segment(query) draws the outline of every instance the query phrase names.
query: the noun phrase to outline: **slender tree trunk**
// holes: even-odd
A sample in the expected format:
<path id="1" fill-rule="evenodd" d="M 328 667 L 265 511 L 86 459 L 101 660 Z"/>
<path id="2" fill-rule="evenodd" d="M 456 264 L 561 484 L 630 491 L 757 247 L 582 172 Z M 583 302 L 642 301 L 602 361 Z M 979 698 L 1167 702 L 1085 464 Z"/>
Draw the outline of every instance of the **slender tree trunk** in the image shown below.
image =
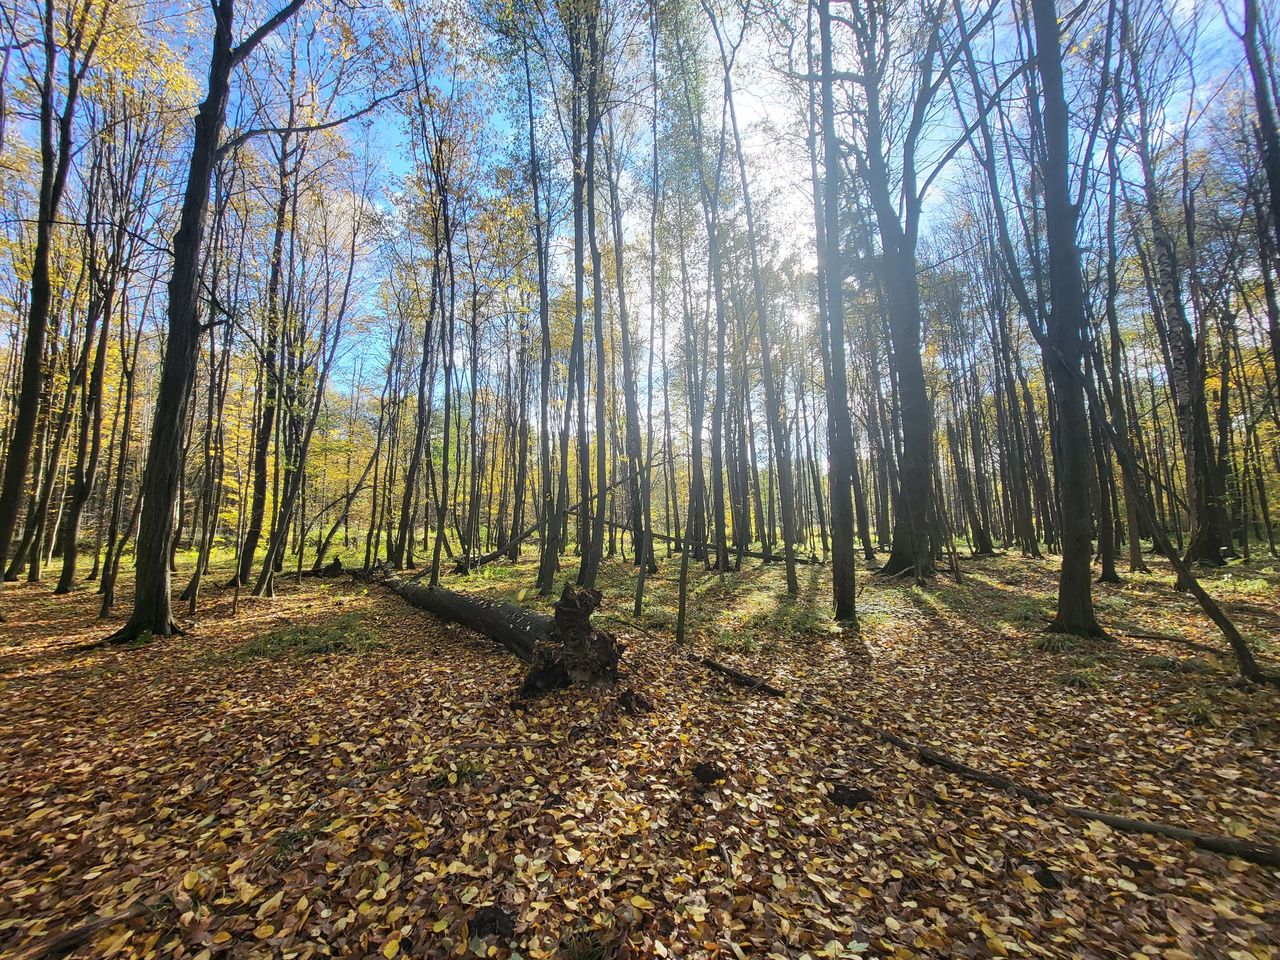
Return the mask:
<path id="1" fill-rule="evenodd" d="M 620 158 L 610 160 L 617 144 L 611 133 L 605 155 L 612 219 L 615 273 L 617 289 L 623 400 L 624 398 L 626 471 L 631 473 L 634 478 L 629 487 L 629 511 L 633 537 L 634 562 L 642 563 L 644 522 L 643 495 L 641 473 L 643 458 L 633 345 L 624 279 L 622 214 L 618 181 L 621 175 Z"/>
<path id="2" fill-rule="evenodd" d="M 54 73 L 58 60 L 54 1 L 44 0 L 41 43 L 45 63 L 39 89 L 40 180 L 37 204 L 36 235 L 33 249 L 25 341 L 23 348 L 20 387 L 0 485 L 0 570 L 4 569 L 25 490 L 32 444 L 34 440 L 44 382 L 43 366 L 53 287 L 51 268 L 53 236 L 73 154 L 74 119 L 82 78 L 97 41 L 92 42 L 83 56 L 83 65 L 72 69 L 65 89 L 63 107 L 59 114 L 54 104 L 58 86 Z"/>
<path id="3" fill-rule="evenodd" d="M 590 530 L 590 545 L 584 549 L 578 580 L 580 585 L 594 589 L 603 555 L 606 512 L 603 492 L 607 484 L 608 428 L 606 413 L 607 377 L 603 309 L 603 267 L 598 243 L 596 189 L 596 147 L 601 120 L 600 105 L 600 60 L 598 10 L 595 5 L 589 5 L 585 21 L 588 57 L 587 80 L 586 165 L 587 234 L 592 265 L 592 307 L 596 360 L 595 391 L 595 488 L 601 492 L 601 502 L 596 505 Z M 587 466 L 584 461 L 582 468 L 585 474 Z"/>
<path id="4" fill-rule="evenodd" d="M 754 211 L 734 99 L 731 68 L 722 48 L 725 95 L 733 138 L 747 231 L 761 364 L 761 376 L 765 393 L 767 426 L 774 457 L 774 466 L 778 481 L 787 590 L 790 595 L 799 594 L 795 560 L 796 526 L 794 485 L 786 419 L 780 400 L 774 371 L 769 328 Z"/>
<path id="5" fill-rule="evenodd" d="M 1258 0 L 1244 0 L 1244 27 L 1242 38 L 1255 97 L 1256 113 L 1255 123 L 1265 172 L 1269 202 L 1271 236 L 1264 249 L 1268 248 L 1274 268 L 1270 271 L 1272 275 L 1280 275 L 1280 132 L 1277 125 L 1275 94 L 1274 64 L 1266 54 L 1266 47 L 1260 35 L 1262 9 Z M 1280 322 L 1273 312 L 1269 318 L 1269 340 L 1277 376 L 1280 377 Z"/>
<path id="6" fill-rule="evenodd" d="M 830 360 L 826 378 L 827 411 L 830 441 L 828 456 L 833 589 L 835 618 L 857 628 L 854 558 L 855 553 L 852 481 L 854 452 L 849 405 L 843 305 L 843 263 L 840 250 L 839 204 L 840 166 L 839 145 L 836 137 L 833 83 L 831 13 L 829 0 L 818 0 L 821 60 L 821 121 L 824 163 L 822 201 L 825 242 L 819 249 L 825 283 L 824 316 Z"/>
<path id="7" fill-rule="evenodd" d="M 1062 530 L 1062 555 L 1057 610 L 1051 629 L 1058 632 L 1090 636 L 1104 636 L 1093 611 L 1091 574 L 1089 433 L 1082 365 L 1086 321 L 1079 251 L 1076 243 L 1077 213 L 1070 195 L 1069 162 L 1069 115 L 1064 89 L 1058 17 L 1055 0 L 1031 0 L 1036 42 L 1036 61 L 1042 87 L 1045 148 L 1044 171 L 1045 213 L 1049 255 L 1049 277 L 1053 308 L 1049 315 L 1045 359 L 1047 371 L 1053 383 L 1057 407 L 1059 496 Z"/>

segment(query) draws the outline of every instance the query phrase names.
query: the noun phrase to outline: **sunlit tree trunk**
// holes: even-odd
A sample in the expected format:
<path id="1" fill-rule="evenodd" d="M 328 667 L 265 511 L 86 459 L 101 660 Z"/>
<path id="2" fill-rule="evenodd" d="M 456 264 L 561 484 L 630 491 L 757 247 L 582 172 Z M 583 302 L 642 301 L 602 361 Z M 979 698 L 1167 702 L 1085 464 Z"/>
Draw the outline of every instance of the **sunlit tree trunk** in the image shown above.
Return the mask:
<path id="1" fill-rule="evenodd" d="M 1049 278 L 1052 303 L 1046 333 L 1045 363 L 1054 386 L 1057 408 L 1059 496 L 1062 527 L 1062 563 L 1060 572 L 1057 611 L 1050 628 L 1059 632 L 1092 636 L 1104 635 L 1095 618 L 1092 601 L 1091 563 L 1090 444 L 1082 362 L 1086 329 L 1083 287 L 1076 236 L 1077 212 L 1070 195 L 1069 154 L 1069 114 L 1064 90 L 1059 24 L 1055 0 L 1031 0 L 1043 102 L 1045 219 L 1049 253 Z"/>

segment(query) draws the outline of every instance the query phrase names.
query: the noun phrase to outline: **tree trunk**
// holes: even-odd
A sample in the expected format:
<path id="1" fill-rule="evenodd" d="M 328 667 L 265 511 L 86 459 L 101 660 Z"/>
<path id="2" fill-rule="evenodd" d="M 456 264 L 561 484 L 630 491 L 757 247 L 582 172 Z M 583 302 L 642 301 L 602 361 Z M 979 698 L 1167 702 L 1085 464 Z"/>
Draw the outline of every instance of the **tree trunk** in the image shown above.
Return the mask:
<path id="1" fill-rule="evenodd" d="M 1070 196 L 1069 163 L 1069 113 L 1064 91 L 1059 26 L 1055 0 L 1032 0 L 1038 68 L 1042 83 L 1044 136 L 1045 140 L 1044 178 L 1046 229 L 1049 251 L 1049 274 L 1052 303 L 1046 338 L 1045 365 L 1053 386 L 1058 415 L 1056 420 L 1062 554 L 1057 611 L 1051 630 L 1085 636 L 1105 636 L 1093 613 L 1091 573 L 1090 441 L 1082 365 L 1086 319 L 1078 248 L 1076 242 L 1077 212 Z"/>
<path id="2" fill-rule="evenodd" d="M 114 276 L 96 306 L 101 324 L 94 360 L 82 399 L 74 479 L 66 509 L 62 533 L 62 569 L 55 593 L 62 594 L 70 592 L 74 585 L 79 552 L 79 537 L 83 510 L 91 495 L 96 478 L 101 449 L 102 406 L 111 315 L 113 307 L 115 281 Z M 97 322 L 92 321 L 87 335 L 91 337 Z"/>
<path id="3" fill-rule="evenodd" d="M 1272 235 L 1264 245 L 1277 267 L 1272 273 L 1280 273 L 1280 132 L 1277 128 L 1276 108 L 1271 64 L 1265 52 L 1267 46 L 1259 38 L 1261 11 L 1258 0 L 1244 0 L 1244 28 L 1242 37 L 1255 95 L 1257 136 L 1260 142 L 1269 198 L 1270 224 Z M 1276 371 L 1280 377 L 1280 327 L 1274 314 L 1269 317 L 1268 335 Z M 1260 235 L 1264 232 L 1260 223 Z"/>
<path id="4" fill-rule="evenodd" d="M 530 666 L 518 695 L 526 698 L 574 685 L 616 684 L 618 668 L 623 648 L 610 633 L 592 627 L 590 617 L 603 600 L 599 590 L 566 584 L 551 618 L 518 605 L 465 595 L 436 586 L 426 587 L 399 578 L 388 578 L 381 583 L 416 607 L 480 633 L 498 643 Z"/>
<path id="5" fill-rule="evenodd" d="M 85 55 L 85 63 L 70 73 L 62 113 L 55 111 L 57 51 L 54 0 L 45 0 L 42 19 L 43 29 L 44 70 L 40 88 L 39 120 L 41 173 L 37 208 L 36 238 L 33 252 L 25 344 L 23 349 L 20 385 L 11 435 L 5 454 L 5 465 L 0 486 L 0 570 L 3 570 L 24 494 L 32 444 L 35 436 L 44 381 L 43 364 L 52 295 L 51 261 L 54 229 L 71 162 L 74 115 L 84 69 L 96 43 L 96 38 Z"/>
<path id="6" fill-rule="evenodd" d="M 272 238 L 272 254 L 267 287 L 267 332 L 262 364 L 264 390 L 259 419 L 255 426 L 253 453 L 253 473 L 250 512 L 244 540 L 240 550 L 234 584 L 246 587 L 250 582 L 256 550 L 262 534 L 266 504 L 268 471 L 267 462 L 275 426 L 278 393 L 277 358 L 280 322 L 279 293 L 283 269 L 283 243 L 289 199 L 288 177 L 289 137 L 281 136 L 277 166 L 278 189 Z"/>
<path id="7" fill-rule="evenodd" d="M 819 17 L 821 69 L 821 116 L 824 169 L 822 204 L 824 242 L 820 247 L 821 265 L 825 280 L 823 319 L 826 328 L 830 361 L 826 379 L 830 448 L 828 452 L 834 613 L 836 619 L 857 627 L 854 558 L 855 553 L 852 481 L 854 454 L 849 403 L 843 307 L 843 266 L 840 253 L 839 204 L 840 159 L 835 130 L 832 55 L 831 16 L 829 0 L 819 0 Z"/>
<path id="8" fill-rule="evenodd" d="M 206 96 L 196 113 L 194 137 L 178 230 L 173 238 L 173 267 L 169 283 L 167 343 L 157 395 L 147 461 L 141 487 L 142 509 L 136 553 L 136 586 L 133 612 L 127 623 L 109 639 L 118 643 L 128 642 L 145 633 L 169 636 L 177 630 L 171 610 L 169 557 L 173 541 L 174 508 L 183 469 L 181 454 L 188 407 L 197 370 L 201 330 L 199 315 L 199 275 L 202 243 L 213 169 L 216 160 L 230 92 L 230 76 L 236 64 L 302 5 L 303 0 L 292 0 L 237 47 L 233 47 L 234 0 L 220 0 L 214 5 L 215 25 Z"/>

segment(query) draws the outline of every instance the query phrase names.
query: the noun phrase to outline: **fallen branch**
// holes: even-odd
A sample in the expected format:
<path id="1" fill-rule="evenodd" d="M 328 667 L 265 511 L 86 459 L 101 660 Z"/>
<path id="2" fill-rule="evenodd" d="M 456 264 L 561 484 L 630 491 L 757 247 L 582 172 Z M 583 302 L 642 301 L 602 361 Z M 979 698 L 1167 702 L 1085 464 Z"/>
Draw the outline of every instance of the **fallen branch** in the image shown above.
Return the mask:
<path id="1" fill-rule="evenodd" d="M 126 922 L 160 907 L 168 898 L 167 893 L 142 901 L 120 913 L 92 919 L 48 938 L 37 941 L 12 956 L 12 960 L 43 960 L 49 958 L 65 956 L 91 940 L 99 933 L 117 924 Z"/>
<path id="2" fill-rule="evenodd" d="M 1191 593 L 1207 616 L 1219 629 L 1231 647 L 1241 675 L 1251 682 L 1280 686 L 1280 675 L 1265 673 L 1257 663 L 1249 646 L 1221 605 L 1206 591 L 1194 574 L 1189 564 L 1174 548 L 1163 528 L 1157 521 L 1152 504 L 1144 492 L 1133 499 L 1140 519 L 1150 530 L 1154 545 L 1164 554 L 1178 574 L 1178 585 Z M 1106 433 L 1131 490 L 1145 492 L 1137 461 L 1127 437 L 1121 435 L 1104 415 L 1096 418 Z M 1083 383 L 1091 402 L 1099 411 L 1106 410 L 1091 377 L 1083 377 Z M 1104 377 L 1103 383 L 1112 411 L 1118 409 L 1119 398 L 1113 397 Z M 1096 342 L 1092 345 L 1095 351 L 1099 349 Z"/>
<path id="3" fill-rule="evenodd" d="M 942 768 L 970 780 L 1010 792 L 1036 804 L 1051 807 L 1070 817 L 1103 823 L 1122 832 L 1161 836 L 1189 842 L 1201 849 L 1271 867 L 1280 867 L 1280 847 L 1194 831 L 1177 825 L 1135 819 L 1063 803 L 1050 794 L 1024 785 L 1002 775 L 983 771 L 924 746 L 831 708 L 797 699 L 798 705 L 822 713 L 839 721 L 864 727 L 877 737 L 928 764 Z M 716 672 L 729 677 L 736 684 L 779 697 L 786 697 L 786 692 L 760 679 L 707 658 L 693 656 L 696 661 Z"/>
<path id="4" fill-rule="evenodd" d="M 779 697 L 786 697 L 785 691 L 768 683 L 762 679 L 753 677 L 743 672 L 707 657 L 695 657 L 698 661 L 712 671 L 727 677 L 735 684 L 751 690 L 759 690 L 772 696 Z"/>
<path id="5" fill-rule="evenodd" d="M 491 741 L 468 741 L 449 744 L 435 745 L 433 749 L 440 752 L 451 751 L 481 750 L 494 749 L 519 749 L 550 746 L 554 743 L 549 740 L 518 740 L 505 742 Z"/>
<path id="6" fill-rule="evenodd" d="M 1074 818 L 1100 822 L 1124 832 L 1161 836 L 1187 841 L 1202 849 L 1268 866 L 1280 866 L 1280 847 L 1194 831 L 1180 826 L 1120 816 L 1088 808 L 1065 804 L 1046 792 L 1020 784 L 1005 776 L 980 770 L 926 747 L 864 723 L 848 715 L 820 706 L 814 708 L 838 720 L 862 724 L 881 739 L 909 753 L 913 753 L 924 762 L 950 771 L 971 780 L 1009 791 L 1034 803 L 1054 808 Z"/>

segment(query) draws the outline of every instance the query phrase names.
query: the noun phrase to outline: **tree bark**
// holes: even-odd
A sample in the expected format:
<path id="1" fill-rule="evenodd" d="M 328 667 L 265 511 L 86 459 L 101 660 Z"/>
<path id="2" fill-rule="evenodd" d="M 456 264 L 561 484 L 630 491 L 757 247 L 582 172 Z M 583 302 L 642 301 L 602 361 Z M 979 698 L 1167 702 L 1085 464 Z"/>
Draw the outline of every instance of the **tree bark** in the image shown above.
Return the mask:
<path id="1" fill-rule="evenodd" d="M 219 0 L 214 4 L 215 25 L 206 96 L 197 110 L 193 143 L 178 230 L 173 239 L 173 267 L 169 282 L 168 338 L 157 395 L 147 462 L 141 485 L 142 509 L 136 554 L 137 576 L 133 611 L 127 623 L 108 640 L 117 643 L 128 642 L 143 634 L 170 635 L 178 630 L 171 613 L 169 558 L 173 541 L 174 508 L 183 469 L 181 454 L 188 407 L 196 374 L 202 329 L 199 318 L 199 274 L 202 244 L 212 175 L 229 98 L 231 71 L 258 43 L 300 8 L 305 0 L 292 0 L 238 46 L 233 46 L 234 0 Z"/>
<path id="2" fill-rule="evenodd" d="M 1047 324 L 1045 364 L 1054 389 L 1058 415 L 1056 422 L 1062 553 L 1057 609 L 1051 631 L 1088 636 L 1105 636 L 1095 617 L 1092 601 L 1091 563 L 1090 442 L 1082 363 L 1086 322 L 1079 252 L 1076 241 L 1077 211 L 1070 197 L 1069 160 L 1069 115 L 1064 89 L 1058 15 L 1055 0 L 1032 0 L 1038 70 L 1042 81 L 1044 140 L 1044 178 L 1046 229 L 1049 251 L 1049 276 L 1052 305 Z"/>
<path id="3" fill-rule="evenodd" d="M 1257 135 L 1260 143 L 1268 190 L 1271 236 L 1265 245 L 1276 268 L 1271 273 L 1280 275 L 1280 131 L 1277 126 L 1274 79 L 1271 64 L 1265 54 L 1265 46 L 1260 37 L 1262 12 L 1258 0 L 1244 0 L 1244 26 L 1242 38 L 1255 95 Z M 1273 313 L 1269 318 L 1268 334 L 1277 376 L 1280 376 L 1280 325 Z"/>
<path id="4" fill-rule="evenodd" d="M 623 648 L 610 633 L 593 628 L 589 618 L 603 600 L 599 591 L 566 583 L 550 617 L 514 604 L 470 596 L 436 586 L 425 587 L 399 578 L 386 578 L 381 583 L 414 606 L 485 635 L 530 666 L 519 693 L 520 697 L 532 697 L 573 685 L 615 684 Z"/>
<path id="5" fill-rule="evenodd" d="M 824 165 L 822 191 L 824 242 L 819 249 L 825 282 L 825 294 L 822 312 L 827 334 L 830 361 L 826 376 L 827 410 L 830 444 L 828 453 L 834 613 L 837 620 L 847 622 L 857 629 L 855 573 L 854 569 L 855 539 L 852 482 L 854 452 L 849 404 L 843 304 L 843 267 L 840 250 L 839 204 L 840 160 L 835 128 L 833 82 L 831 16 L 829 0 L 821 0 L 818 5 L 821 67 L 821 120 Z"/>
<path id="6" fill-rule="evenodd" d="M 43 28 L 41 42 L 45 58 L 40 90 L 39 127 L 41 172 L 37 206 L 36 238 L 33 250 L 26 335 L 14 422 L 5 455 L 5 465 L 0 485 L 0 571 L 4 568 L 24 493 L 44 382 L 43 366 L 53 287 L 51 268 L 53 234 L 73 155 L 74 118 L 82 80 L 106 23 L 106 10 L 101 15 L 97 32 L 91 39 L 78 35 L 76 43 L 89 39 L 79 64 L 70 69 L 61 112 L 55 109 L 57 48 L 54 0 L 45 0 L 42 16 Z M 79 24 L 83 31 L 87 16 Z"/>

